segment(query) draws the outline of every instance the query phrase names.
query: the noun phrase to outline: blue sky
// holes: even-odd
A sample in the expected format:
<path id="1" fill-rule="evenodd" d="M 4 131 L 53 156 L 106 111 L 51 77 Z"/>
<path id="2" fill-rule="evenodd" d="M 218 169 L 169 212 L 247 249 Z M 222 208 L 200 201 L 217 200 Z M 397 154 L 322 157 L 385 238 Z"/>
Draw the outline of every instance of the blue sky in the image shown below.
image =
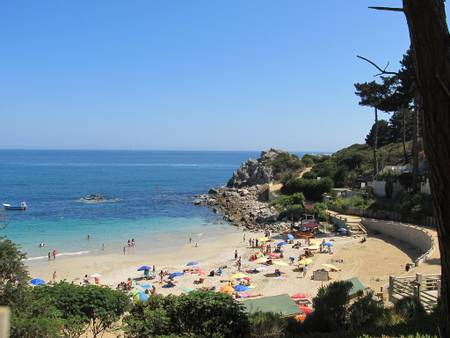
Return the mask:
<path id="1" fill-rule="evenodd" d="M 103 1 L 4 1 L 0 3 L 0 120 L 1 148 L 62 149 L 157 149 L 196 150 L 259 150 L 272 146 L 291 150 L 332 151 L 353 143 L 362 142 L 373 120 L 371 110 L 358 106 L 352 83 L 371 80 L 375 69 L 356 58 L 356 54 L 367 56 L 384 65 L 389 60 L 394 69 L 410 43 L 404 16 L 399 13 L 376 12 L 366 9 L 370 5 L 400 5 L 401 1 L 366 0 L 278 1 L 269 0 L 223 1 L 204 0 L 140 1 L 107 0 Z"/>

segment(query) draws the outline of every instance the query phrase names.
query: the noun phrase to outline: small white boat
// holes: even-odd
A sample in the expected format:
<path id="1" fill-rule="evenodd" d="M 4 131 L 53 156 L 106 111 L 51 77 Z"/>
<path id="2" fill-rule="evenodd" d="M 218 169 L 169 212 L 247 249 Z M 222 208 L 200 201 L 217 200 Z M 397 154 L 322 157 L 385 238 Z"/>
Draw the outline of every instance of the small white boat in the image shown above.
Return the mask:
<path id="1" fill-rule="evenodd" d="M 26 202 L 22 202 L 21 201 L 20 206 L 12 206 L 11 204 L 5 203 L 3 205 L 4 209 L 7 210 L 19 211 L 23 211 L 27 209 L 27 205 Z"/>

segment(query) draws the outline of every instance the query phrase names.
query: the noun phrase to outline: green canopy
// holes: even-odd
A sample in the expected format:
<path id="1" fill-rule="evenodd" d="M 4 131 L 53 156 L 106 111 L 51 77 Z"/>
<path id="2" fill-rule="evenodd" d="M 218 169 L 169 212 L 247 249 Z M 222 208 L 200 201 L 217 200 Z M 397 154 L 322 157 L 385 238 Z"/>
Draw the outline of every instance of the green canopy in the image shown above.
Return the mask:
<path id="1" fill-rule="evenodd" d="M 293 300 L 286 293 L 281 295 L 260 298 L 256 299 L 250 299 L 243 301 L 244 307 L 248 313 L 263 312 L 268 312 L 277 313 L 287 317 L 295 315 L 300 312 L 297 306 Z"/>
<path id="2" fill-rule="evenodd" d="M 366 288 L 363 284 L 357 277 L 354 277 L 352 278 L 344 281 L 350 282 L 352 283 L 352 287 L 349 292 L 349 296 L 352 297 L 356 296 L 357 293 L 360 292 L 364 291 Z"/>

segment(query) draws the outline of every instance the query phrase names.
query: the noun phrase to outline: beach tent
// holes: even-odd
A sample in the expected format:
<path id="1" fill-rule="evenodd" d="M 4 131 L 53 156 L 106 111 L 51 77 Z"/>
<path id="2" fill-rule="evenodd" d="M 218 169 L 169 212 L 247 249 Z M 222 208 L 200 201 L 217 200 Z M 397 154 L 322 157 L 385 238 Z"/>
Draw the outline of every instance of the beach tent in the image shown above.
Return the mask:
<path id="1" fill-rule="evenodd" d="M 144 265 L 140 267 L 136 270 L 139 271 L 147 271 L 151 270 L 151 267 L 149 266 Z"/>
<path id="2" fill-rule="evenodd" d="M 149 298 L 149 296 L 145 293 L 143 292 L 139 292 L 135 294 L 133 298 L 134 298 L 135 302 L 144 302 L 148 300 Z"/>
<path id="3" fill-rule="evenodd" d="M 251 313 L 262 312 L 270 312 L 279 314 L 284 317 L 288 317 L 296 315 L 300 312 L 299 309 L 293 300 L 286 293 L 281 295 L 274 296 L 268 297 L 264 297 L 256 299 L 249 299 L 242 302 L 247 313 Z"/>

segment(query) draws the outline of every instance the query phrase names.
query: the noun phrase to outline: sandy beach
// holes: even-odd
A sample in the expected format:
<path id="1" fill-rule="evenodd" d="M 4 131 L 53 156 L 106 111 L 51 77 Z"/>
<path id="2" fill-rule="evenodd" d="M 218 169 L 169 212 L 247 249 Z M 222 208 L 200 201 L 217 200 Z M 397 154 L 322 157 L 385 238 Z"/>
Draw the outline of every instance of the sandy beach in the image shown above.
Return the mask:
<path id="1" fill-rule="evenodd" d="M 235 249 L 242 258 L 241 271 L 263 266 L 249 261 L 249 257 L 258 250 L 249 247 L 247 239 L 263 237 L 263 233 L 237 231 L 218 238 L 201 241 L 196 248 L 194 243 L 152 254 L 144 254 L 134 253 L 132 249 L 126 254 L 104 254 L 57 258 L 48 262 L 34 262 L 28 263 L 31 276 L 50 281 L 55 270 L 57 279 L 81 283 L 84 275 L 101 274 L 100 283 L 115 288 L 119 282 L 125 281 L 129 278 L 138 279 L 144 275 L 136 269 L 142 265 L 156 265 L 157 274 L 161 269 L 168 272 L 183 271 L 188 261 L 197 261 L 201 270 L 207 273 L 220 267 L 226 266 L 222 276 L 211 277 L 189 273 L 175 279 L 176 286 L 172 288 L 163 288 L 159 281 L 159 277 L 149 282 L 156 287 L 156 292 L 162 294 L 180 294 L 189 289 L 204 287 L 215 287 L 218 291 L 238 270 L 234 255 Z M 412 262 L 419 254 L 414 248 L 381 235 L 374 236 L 368 235 L 366 242 L 361 243 L 361 237 L 320 236 L 333 244 L 332 253 L 318 253 L 312 258 L 313 262 L 309 265 L 306 277 L 296 269 L 296 265 L 282 266 L 274 265 L 268 266 L 260 273 L 247 275 L 251 278 L 252 288 L 246 293 L 254 296 L 259 295 L 268 296 L 286 293 L 290 295 L 300 292 L 314 296 L 319 288 L 326 283 L 311 280 L 312 271 L 322 268 L 322 264 L 333 264 L 341 271 L 331 273 L 331 281 L 358 277 L 364 284 L 377 292 L 388 283 L 389 275 L 405 275 L 405 264 Z M 408 274 L 419 272 L 430 273 L 439 273 L 440 267 L 434 258 L 412 270 Z M 297 257 L 304 249 L 294 249 L 291 244 L 283 246 L 284 257 L 282 261 L 289 264 L 289 256 Z M 286 238 L 273 234 L 272 246 Z M 271 276 L 276 267 L 284 273 L 279 277 Z M 201 285 L 193 283 L 201 277 L 205 280 Z M 433 255 L 439 257 L 438 252 Z M 142 280 L 141 284 L 148 283 Z"/>

